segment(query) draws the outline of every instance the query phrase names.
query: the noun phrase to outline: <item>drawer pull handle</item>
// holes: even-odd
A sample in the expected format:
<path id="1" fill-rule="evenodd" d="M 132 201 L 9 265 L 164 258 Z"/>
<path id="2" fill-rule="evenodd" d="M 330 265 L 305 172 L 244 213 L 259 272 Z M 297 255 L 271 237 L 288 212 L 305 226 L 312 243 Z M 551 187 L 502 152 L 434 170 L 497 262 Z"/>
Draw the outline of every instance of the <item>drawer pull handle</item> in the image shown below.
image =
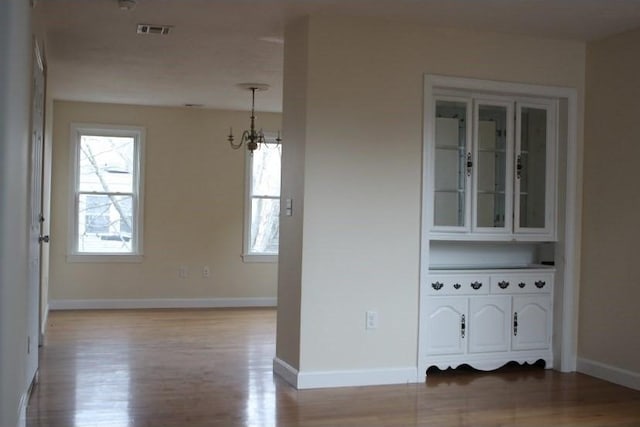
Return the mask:
<path id="1" fill-rule="evenodd" d="M 521 281 L 518 285 L 521 289 L 525 287 L 526 285 L 526 283 L 522 282 Z"/>
<path id="2" fill-rule="evenodd" d="M 516 311 L 514 314 L 513 326 L 513 330 L 514 336 L 517 336 L 518 326 L 518 315 Z"/>
<path id="3" fill-rule="evenodd" d="M 473 165 L 472 156 L 470 152 L 468 152 L 466 158 L 466 170 L 467 176 L 471 176 Z"/>
<path id="4" fill-rule="evenodd" d="M 465 338 L 466 328 L 466 319 L 464 313 L 461 317 L 461 338 Z"/>
<path id="5" fill-rule="evenodd" d="M 481 288 L 482 287 L 482 283 L 476 281 L 471 283 L 471 287 L 475 290 L 477 290 Z"/>
<path id="6" fill-rule="evenodd" d="M 542 289 L 546 284 L 546 282 L 544 281 L 537 281 L 536 280 L 535 285 L 538 289 Z"/>
<path id="7" fill-rule="evenodd" d="M 507 281 L 500 281 L 498 284 L 498 285 L 501 289 L 505 289 L 511 284 Z"/>
<path id="8" fill-rule="evenodd" d="M 437 282 L 432 283 L 432 288 L 437 291 L 443 288 L 444 284 L 440 282 L 436 281 Z"/>
<path id="9" fill-rule="evenodd" d="M 452 286 L 455 287 L 453 288 L 457 290 L 461 288 L 461 284 L 460 283 L 456 283 Z"/>

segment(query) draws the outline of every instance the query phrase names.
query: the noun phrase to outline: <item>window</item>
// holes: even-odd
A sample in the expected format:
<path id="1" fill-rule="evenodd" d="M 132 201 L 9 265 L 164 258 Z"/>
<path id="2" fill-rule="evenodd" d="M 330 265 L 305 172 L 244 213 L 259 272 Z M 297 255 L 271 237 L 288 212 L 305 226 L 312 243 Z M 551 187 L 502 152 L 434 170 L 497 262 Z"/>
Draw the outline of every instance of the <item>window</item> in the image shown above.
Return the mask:
<path id="1" fill-rule="evenodd" d="M 72 171 L 71 176 L 72 197 L 69 233 L 69 258 L 73 261 L 138 261 L 142 251 L 142 193 L 142 154 L 144 129 L 124 126 L 108 126 L 72 125 L 71 158 Z"/>
<path id="2" fill-rule="evenodd" d="M 247 196 L 245 204 L 244 260 L 256 262 L 277 262 L 279 239 L 280 185 L 281 151 L 281 144 L 271 143 L 267 145 L 263 145 L 251 155 L 247 149 L 247 171 L 246 182 Z M 270 143 L 272 138 L 267 135 L 267 139 Z"/>

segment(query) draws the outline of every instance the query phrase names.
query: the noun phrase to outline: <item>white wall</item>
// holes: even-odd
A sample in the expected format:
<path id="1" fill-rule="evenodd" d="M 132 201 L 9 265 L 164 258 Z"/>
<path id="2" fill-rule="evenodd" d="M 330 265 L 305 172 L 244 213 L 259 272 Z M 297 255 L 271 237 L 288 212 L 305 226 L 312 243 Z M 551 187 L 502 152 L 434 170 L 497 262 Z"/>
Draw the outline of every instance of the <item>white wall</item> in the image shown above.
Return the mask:
<path id="1" fill-rule="evenodd" d="M 640 335 L 636 326 L 640 324 L 638 305 L 640 298 L 640 265 L 638 261 L 640 194 L 637 188 L 640 177 L 638 162 L 640 155 L 640 56 L 636 54 L 640 48 L 640 28 L 632 31 L 589 44 L 587 51 L 587 75 L 586 86 L 587 102 L 585 126 L 585 154 L 582 283 L 580 305 L 579 344 L 579 357 L 587 362 L 587 368 L 598 368 L 594 364 L 600 364 L 601 371 L 624 370 L 627 376 L 635 375 L 635 387 L 640 389 Z"/>
<path id="2" fill-rule="evenodd" d="M 10 0 L 0 2 L 0 106 L 0 425 L 10 427 L 18 425 L 21 398 L 26 391 L 25 372 L 27 325 L 26 295 L 27 283 L 27 183 L 29 163 L 28 158 L 31 60 L 31 30 L 29 2 L 25 0 Z"/>
<path id="3" fill-rule="evenodd" d="M 499 34 L 437 29 L 372 20 L 328 17 L 311 17 L 308 30 L 308 53 L 304 171 L 304 219 L 302 259 L 300 371 L 319 372 L 415 367 L 417 354 L 422 131 L 423 75 L 428 73 L 506 81 L 575 87 L 578 91 L 579 124 L 582 128 L 585 46 L 581 43 Z M 379 329 L 365 330 L 365 310 L 376 310 L 379 314 Z M 577 140 L 582 145 L 582 133 Z M 288 109 L 286 96 L 284 110 Z"/>
<path id="4" fill-rule="evenodd" d="M 276 300 L 277 263 L 244 263 L 241 258 L 242 250 L 244 194 L 244 150 L 232 150 L 226 140 L 230 125 L 238 132 L 249 124 L 249 113 L 200 109 L 152 107 L 55 101 L 54 107 L 51 268 L 50 277 L 50 299 L 53 307 L 60 305 L 60 301 L 87 300 L 208 299 L 227 298 L 266 298 Z M 80 263 L 66 262 L 69 207 L 70 127 L 71 122 L 141 126 L 146 128 L 145 154 L 144 235 L 144 260 L 140 263 Z M 257 113 L 258 124 L 266 130 L 280 129 L 280 114 Z M 189 277 L 185 279 L 177 277 L 180 264 L 189 266 Z M 201 271 L 205 265 L 211 267 L 211 278 L 204 278 Z"/>

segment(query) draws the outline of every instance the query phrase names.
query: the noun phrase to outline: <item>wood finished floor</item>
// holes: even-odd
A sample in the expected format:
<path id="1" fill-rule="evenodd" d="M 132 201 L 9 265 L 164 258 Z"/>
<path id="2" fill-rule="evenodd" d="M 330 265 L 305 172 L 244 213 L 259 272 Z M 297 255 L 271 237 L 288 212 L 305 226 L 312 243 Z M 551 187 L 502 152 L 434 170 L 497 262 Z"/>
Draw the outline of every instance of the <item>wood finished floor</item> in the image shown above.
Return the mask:
<path id="1" fill-rule="evenodd" d="M 426 382 L 417 384 L 296 391 L 272 374 L 275 331 L 275 311 L 268 309 L 228 309 L 224 310 L 172 310 L 52 312 L 49 317 L 46 344 L 41 350 L 40 381 L 33 391 L 27 413 L 27 426 L 74 427 L 290 426 L 364 426 L 368 427 L 395 426 L 471 426 L 478 427 L 501 426 L 640 426 L 640 393 L 580 374 L 565 374 L 537 368 L 509 368 L 495 373 L 463 372 L 430 374 Z"/>

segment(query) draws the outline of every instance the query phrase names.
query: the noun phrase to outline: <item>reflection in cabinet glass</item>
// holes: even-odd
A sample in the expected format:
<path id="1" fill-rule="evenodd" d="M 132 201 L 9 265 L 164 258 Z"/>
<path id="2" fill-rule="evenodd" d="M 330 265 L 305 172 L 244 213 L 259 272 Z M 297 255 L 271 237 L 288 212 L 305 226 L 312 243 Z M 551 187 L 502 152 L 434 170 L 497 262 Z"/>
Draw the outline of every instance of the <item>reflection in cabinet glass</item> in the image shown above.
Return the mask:
<path id="1" fill-rule="evenodd" d="M 509 212 L 506 195 L 507 187 L 506 171 L 508 158 L 508 133 L 507 129 L 508 105 L 490 105 L 479 102 L 476 106 L 477 117 L 476 122 L 477 127 L 475 149 L 476 154 L 475 205 L 476 209 L 475 216 L 476 222 L 475 226 L 479 228 L 505 228 Z"/>
<path id="2" fill-rule="evenodd" d="M 432 209 L 432 239 L 444 239 L 545 241 L 555 239 L 556 160 L 556 101 L 551 99 L 486 95 L 479 97 L 457 91 L 444 91 L 435 95 L 435 119 L 433 137 L 426 148 L 432 156 L 432 180 L 427 188 Z"/>
<path id="3" fill-rule="evenodd" d="M 547 141 L 547 108 L 541 108 L 518 106 L 519 137 L 516 149 L 517 155 L 516 166 L 517 190 L 520 194 L 517 198 L 519 218 L 518 224 L 520 228 L 545 228 L 546 184 Z"/>
<path id="4" fill-rule="evenodd" d="M 467 117 L 468 103 L 464 101 L 437 100 L 436 105 L 435 160 L 435 179 L 434 200 L 435 204 L 434 223 L 439 226 L 456 226 L 463 227 L 467 224 L 465 215 L 467 202 L 466 156 L 467 150 Z"/>

